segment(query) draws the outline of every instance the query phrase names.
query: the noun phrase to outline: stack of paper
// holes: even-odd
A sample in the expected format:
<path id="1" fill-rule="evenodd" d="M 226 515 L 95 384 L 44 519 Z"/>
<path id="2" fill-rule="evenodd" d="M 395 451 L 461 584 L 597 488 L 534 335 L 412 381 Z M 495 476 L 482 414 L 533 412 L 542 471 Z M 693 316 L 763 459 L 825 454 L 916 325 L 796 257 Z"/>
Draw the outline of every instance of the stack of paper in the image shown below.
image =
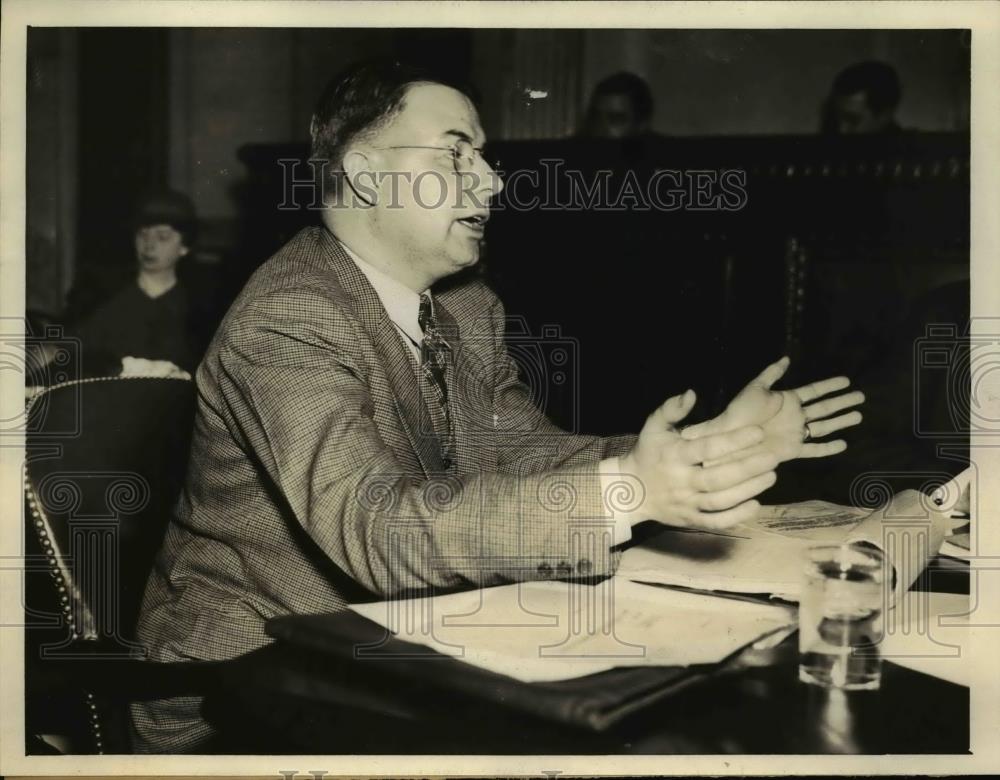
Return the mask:
<path id="1" fill-rule="evenodd" d="M 624 553 L 618 571 L 619 576 L 635 581 L 712 591 L 761 594 L 769 594 L 796 601 L 802 571 L 804 550 L 809 544 L 799 539 L 776 537 L 771 535 L 739 536 L 666 529 L 654 537 Z"/>
<path id="2" fill-rule="evenodd" d="M 687 587 L 701 590 L 772 595 L 790 601 L 797 601 L 802 582 L 806 548 L 812 545 L 864 542 L 882 549 L 895 573 L 894 599 L 906 591 L 941 547 L 949 525 L 945 512 L 935 506 L 930 496 L 909 489 L 894 496 L 886 505 L 874 511 L 815 501 L 762 508 L 759 518 L 722 533 L 667 529 L 624 553 L 617 574 L 634 581 Z"/>
<path id="3" fill-rule="evenodd" d="M 439 652 L 525 682 L 564 680 L 622 666 L 653 665 L 675 666 L 719 662 L 741 648 L 764 637 L 785 636 L 795 626 L 795 610 L 781 605 L 763 604 L 675 591 L 614 578 L 594 585 L 557 582 L 529 582 L 433 597 L 351 606 L 354 611 L 389 629 L 402 639 L 429 647 Z"/>

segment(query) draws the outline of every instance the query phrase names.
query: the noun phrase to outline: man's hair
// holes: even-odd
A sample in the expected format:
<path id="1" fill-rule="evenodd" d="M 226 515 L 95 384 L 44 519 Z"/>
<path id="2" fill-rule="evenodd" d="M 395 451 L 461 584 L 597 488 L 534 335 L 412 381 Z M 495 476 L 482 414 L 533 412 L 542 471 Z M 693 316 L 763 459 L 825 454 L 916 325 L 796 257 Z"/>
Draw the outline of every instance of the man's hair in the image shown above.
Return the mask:
<path id="1" fill-rule="evenodd" d="M 832 96 L 847 96 L 861 92 L 865 94 L 869 108 L 876 113 L 895 109 L 901 101 L 902 89 L 899 77 L 895 69 L 889 64 L 878 61 L 863 61 L 850 66 L 841 71 L 834 80 L 831 92 Z"/>
<path id="2" fill-rule="evenodd" d="M 628 97 L 633 107 L 638 122 L 648 121 L 652 117 L 654 104 L 651 91 L 646 81 L 632 73 L 623 71 L 611 75 L 605 78 L 596 85 L 591 95 L 591 106 L 600 96 L 623 94 Z"/>
<path id="3" fill-rule="evenodd" d="M 404 107 L 405 96 L 409 87 L 423 83 L 444 85 L 460 91 L 475 103 L 476 96 L 472 88 L 459 81 L 425 68 L 391 59 L 380 58 L 361 62 L 351 66 L 331 80 L 322 92 L 313 114 L 310 130 L 311 140 L 311 160 L 326 163 L 325 183 L 331 184 L 337 192 L 345 152 L 350 143 L 357 139 L 373 135 L 388 124 Z"/>

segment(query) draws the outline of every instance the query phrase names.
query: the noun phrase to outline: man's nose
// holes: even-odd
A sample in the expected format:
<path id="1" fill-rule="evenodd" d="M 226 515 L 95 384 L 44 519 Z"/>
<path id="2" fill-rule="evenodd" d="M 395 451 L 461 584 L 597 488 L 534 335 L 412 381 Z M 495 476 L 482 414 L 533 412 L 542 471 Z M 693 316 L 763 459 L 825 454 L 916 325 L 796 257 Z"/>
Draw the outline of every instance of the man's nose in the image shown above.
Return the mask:
<path id="1" fill-rule="evenodd" d="M 496 170 L 486 159 L 481 157 L 481 165 L 482 175 L 480 181 L 479 194 L 488 200 L 493 198 L 499 194 L 503 189 L 503 183 L 500 175 Z"/>

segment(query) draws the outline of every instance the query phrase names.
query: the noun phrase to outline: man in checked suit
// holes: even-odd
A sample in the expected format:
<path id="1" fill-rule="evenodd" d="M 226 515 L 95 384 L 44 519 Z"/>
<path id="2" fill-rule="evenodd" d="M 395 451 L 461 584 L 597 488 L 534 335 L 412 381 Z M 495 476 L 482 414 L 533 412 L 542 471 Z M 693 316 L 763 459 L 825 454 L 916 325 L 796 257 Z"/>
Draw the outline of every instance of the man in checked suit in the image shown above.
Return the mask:
<path id="1" fill-rule="evenodd" d="M 255 273 L 226 316 L 197 373 L 199 401 L 188 480 L 147 588 L 138 633 L 155 661 L 232 658 L 268 643 L 263 623 L 277 614 L 342 611 L 348 603 L 410 593 L 552 577 L 603 577 L 615 571 L 615 547 L 628 540 L 632 524 L 647 519 L 697 527 L 723 527 L 755 514 L 754 496 L 771 485 L 780 459 L 838 452 L 843 442 L 802 444 L 805 434 L 818 437 L 855 422 L 855 413 L 822 420 L 858 400 L 845 394 L 803 409 L 803 403 L 845 385 L 840 379 L 778 394 L 769 389 L 788 363 L 772 365 L 715 420 L 680 431 L 674 428 L 694 406 L 693 392 L 671 399 L 651 415 L 640 435 L 606 439 L 561 432 L 535 408 L 504 345 L 504 309 L 481 281 L 448 284 L 449 277 L 477 263 L 490 201 L 503 185 L 479 153 L 485 138 L 473 102 L 459 89 L 399 64 L 382 62 L 359 65 L 332 82 L 318 103 L 311 127 L 313 159 L 327 161 L 322 226 L 304 229 Z M 143 752 L 197 750 L 211 733 L 194 698 L 177 698 L 133 707 L 136 747 Z"/>

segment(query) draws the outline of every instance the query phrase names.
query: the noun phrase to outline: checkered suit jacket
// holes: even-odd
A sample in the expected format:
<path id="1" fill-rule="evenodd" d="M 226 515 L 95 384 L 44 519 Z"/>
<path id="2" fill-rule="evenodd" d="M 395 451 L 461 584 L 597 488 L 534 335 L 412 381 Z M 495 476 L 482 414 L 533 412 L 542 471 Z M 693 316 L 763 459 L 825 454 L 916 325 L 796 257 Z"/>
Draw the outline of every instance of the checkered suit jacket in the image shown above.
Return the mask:
<path id="1" fill-rule="evenodd" d="M 443 472 L 440 450 L 418 380 L 417 365 L 364 275 L 325 228 L 306 228 L 255 273 L 227 315 L 197 373 L 199 401 L 187 484 L 147 587 L 138 632 L 155 660 L 230 658 L 266 644 L 264 621 L 279 614 L 336 611 L 353 601 L 516 580 L 612 573 L 616 560 L 596 465 L 602 458 L 628 450 L 635 437 L 604 438 L 567 434 L 550 423 L 534 406 L 504 345 L 504 308 L 481 282 L 466 283 L 435 295 L 438 328 L 453 349 L 447 378 L 456 445 L 453 469 Z"/>

